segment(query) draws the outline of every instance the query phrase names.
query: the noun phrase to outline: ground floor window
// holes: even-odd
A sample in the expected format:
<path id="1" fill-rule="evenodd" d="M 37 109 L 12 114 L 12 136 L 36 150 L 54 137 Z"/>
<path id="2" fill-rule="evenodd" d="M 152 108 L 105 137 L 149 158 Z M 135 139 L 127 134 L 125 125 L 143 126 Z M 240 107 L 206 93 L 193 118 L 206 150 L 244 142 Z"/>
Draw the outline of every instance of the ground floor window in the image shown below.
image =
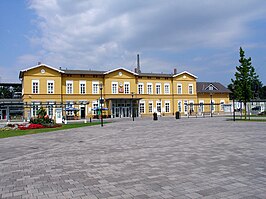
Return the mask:
<path id="1" fill-rule="evenodd" d="M 188 106 L 187 101 L 184 101 L 184 111 L 186 114 L 188 110 Z"/>
<path id="2" fill-rule="evenodd" d="M 150 102 L 149 105 L 149 113 L 152 113 L 153 111 L 153 103 Z"/>
<path id="3" fill-rule="evenodd" d="M 93 102 L 92 106 L 93 112 L 92 113 L 93 115 L 97 115 L 98 102 L 97 104 L 97 102 Z"/>
<path id="4" fill-rule="evenodd" d="M 72 101 L 70 102 L 71 101 L 67 102 L 66 107 L 66 115 L 69 116 L 73 116 L 74 115 L 74 111 L 73 110 L 69 110 L 73 108 L 73 102 Z"/>
<path id="5" fill-rule="evenodd" d="M 39 103 L 35 102 L 33 102 L 32 105 L 31 111 L 32 115 L 31 113 L 32 117 L 36 117 L 37 116 L 37 112 L 39 108 Z"/>
<path id="6" fill-rule="evenodd" d="M 145 103 L 141 102 L 139 105 L 139 109 L 140 113 L 145 113 Z"/>
<path id="7" fill-rule="evenodd" d="M 178 101 L 178 111 L 181 112 L 182 112 L 182 102 L 180 101 Z"/>
<path id="8" fill-rule="evenodd" d="M 161 113 L 161 102 L 157 102 L 156 104 L 156 108 L 157 112 Z"/>
<path id="9" fill-rule="evenodd" d="M 168 113 L 170 112 L 170 102 L 165 102 L 165 112 Z"/>

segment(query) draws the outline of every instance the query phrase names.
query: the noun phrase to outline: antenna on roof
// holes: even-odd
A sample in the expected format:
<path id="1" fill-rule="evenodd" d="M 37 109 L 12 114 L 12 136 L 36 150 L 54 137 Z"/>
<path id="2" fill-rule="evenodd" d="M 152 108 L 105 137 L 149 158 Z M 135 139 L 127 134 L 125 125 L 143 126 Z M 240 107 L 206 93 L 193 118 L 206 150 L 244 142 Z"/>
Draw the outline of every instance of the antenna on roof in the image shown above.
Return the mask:
<path id="1" fill-rule="evenodd" d="M 41 65 L 41 64 L 40 60 L 37 64 L 40 65 Z"/>

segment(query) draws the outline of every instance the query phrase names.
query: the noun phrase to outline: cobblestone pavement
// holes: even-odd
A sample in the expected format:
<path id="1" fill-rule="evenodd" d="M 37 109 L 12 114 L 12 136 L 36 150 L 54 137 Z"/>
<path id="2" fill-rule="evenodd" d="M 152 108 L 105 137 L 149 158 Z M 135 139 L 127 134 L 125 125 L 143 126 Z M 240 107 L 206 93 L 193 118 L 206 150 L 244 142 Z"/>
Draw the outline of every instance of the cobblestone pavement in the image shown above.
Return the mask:
<path id="1" fill-rule="evenodd" d="M 139 199 L 150 198 L 203 198 L 258 199 L 266 198 L 266 124 L 262 122 L 237 122 L 227 121 L 223 118 L 183 118 L 179 120 L 172 118 L 159 118 L 159 121 L 152 121 L 151 118 L 138 119 L 134 122 L 129 119 L 122 120 L 102 126 L 96 126 L 25 136 L 0 139 L 0 198 L 85 198 L 94 199 L 98 198 L 121 199 L 135 198 Z"/>

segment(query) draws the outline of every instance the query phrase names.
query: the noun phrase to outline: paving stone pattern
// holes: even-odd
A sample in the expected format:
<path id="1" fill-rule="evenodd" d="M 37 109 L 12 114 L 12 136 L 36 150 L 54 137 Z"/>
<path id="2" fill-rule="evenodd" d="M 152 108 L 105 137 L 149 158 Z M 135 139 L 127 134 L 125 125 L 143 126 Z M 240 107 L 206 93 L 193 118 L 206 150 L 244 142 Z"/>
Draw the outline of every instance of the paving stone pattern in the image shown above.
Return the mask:
<path id="1" fill-rule="evenodd" d="M 96 126 L 25 136 L 0 139 L 0 198 L 63 198 L 82 198 L 95 199 L 100 198 L 117 199 L 174 198 L 181 199 L 185 198 L 190 199 L 198 198 L 261 199 L 266 199 L 266 124 L 262 122 L 236 122 L 228 121 L 224 118 L 183 118 L 179 120 L 168 117 L 153 121 L 149 118 L 142 119 L 138 118 L 134 122 L 129 119 L 122 119 L 103 126 Z"/>

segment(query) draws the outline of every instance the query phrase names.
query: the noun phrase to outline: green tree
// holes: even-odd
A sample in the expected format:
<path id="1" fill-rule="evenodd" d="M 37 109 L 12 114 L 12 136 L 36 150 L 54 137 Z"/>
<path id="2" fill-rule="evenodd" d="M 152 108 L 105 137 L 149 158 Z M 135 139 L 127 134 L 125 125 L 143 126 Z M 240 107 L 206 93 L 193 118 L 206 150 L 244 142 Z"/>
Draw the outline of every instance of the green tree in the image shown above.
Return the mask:
<path id="1" fill-rule="evenodd" d="M 249 58 L 245 58 L 245 54 L 244 50 L 240 47 L 240 57 L 239 61 L 240 65 L 236 67 L 235 79 L 231 79 L 234 89 L 232 90 L 235 98 L 237 100 L 244 103 L 245 113 L 245 120 L 246 118 L 247 102 L 248 102 L 253 98 L 257 88 L 255 85 L 259 85 L 262 86 L 262 85 L 259 79 L 259 76 L 256 74 L 255 69 L 252 65 L 250 56 Z"/>

